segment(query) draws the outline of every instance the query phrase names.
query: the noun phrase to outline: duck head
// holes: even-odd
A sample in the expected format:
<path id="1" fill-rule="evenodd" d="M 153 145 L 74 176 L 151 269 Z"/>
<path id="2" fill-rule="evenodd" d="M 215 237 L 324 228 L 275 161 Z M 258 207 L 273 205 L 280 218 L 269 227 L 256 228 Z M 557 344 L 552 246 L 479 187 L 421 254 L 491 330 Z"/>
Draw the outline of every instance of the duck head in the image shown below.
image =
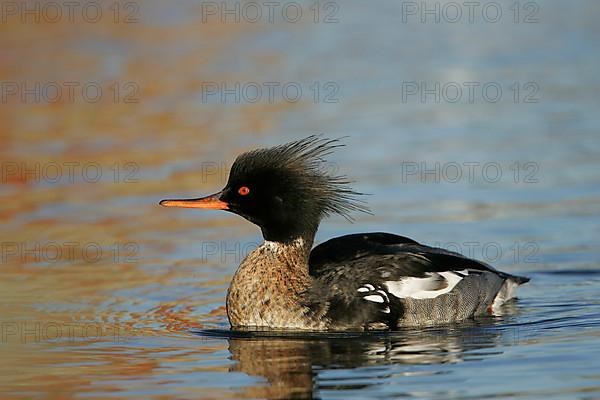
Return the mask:
<path id="1" fill-rule="evenodd" d="M 350 212 L 355 211 L 369 212 L 363 202 L 356 198 L 362 193 L 355 192 L 348 186 L 349 182 L 344 176 L 338 176 L 327 170 L 325 157 L 342 145 L 337 139 L 326 139 L 315 136 L 310 136 L 304 139 L 270 148 L 251 151 L 238 156 L 232 166 L 226 186 L 219 192 L 209 196 L 194 199 L 162 200 L 159 204 L 166 207 L 177 207 L 225 210 L 239 215 L 260 227 L 265 240 L 280 242 L 287 242 L 300 237 L 312 239 L 322 219 L 331 214 L 341 214 L 351 221 Z"/>

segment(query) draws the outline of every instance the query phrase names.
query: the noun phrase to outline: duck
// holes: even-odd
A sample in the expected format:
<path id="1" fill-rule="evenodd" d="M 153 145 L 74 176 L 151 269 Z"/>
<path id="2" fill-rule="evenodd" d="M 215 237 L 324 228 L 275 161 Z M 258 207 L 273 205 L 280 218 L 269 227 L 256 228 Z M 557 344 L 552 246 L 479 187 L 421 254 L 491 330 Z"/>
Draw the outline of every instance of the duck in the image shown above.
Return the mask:
<path id="1" fill-rule="evenodd" d="M 347 177 L 325 168 L 327 157 L 344 144 L 339 140 L 312 135 L 302 139 L 268 148 L 254 150 L 238 155 L 231 167 L 226 185 L 220 192 L 200 198 L 161 200 L 159 205 L 169 207 L 222 210 L 239 215 L 260 228 L 264 241 L 244 258 L 232 278 L 226 297 L 226 312 L 232 329 L 247 329 L 338 331 L 393 330 L 408 327 L 448 324 L 495 313 L 503 303 L 514 297 L 514 288 L 527 282 L 529 278 L 501 272 L 485 262 L 469 258 L 459 253 L 425 245 L 407 237 L 385 232 L 354 233 L 330 239 L 312 248 L 321 220 L 336 213 L 351 221 L 353 212 L 370 213 L 361 193 L 353 190 Z"/>

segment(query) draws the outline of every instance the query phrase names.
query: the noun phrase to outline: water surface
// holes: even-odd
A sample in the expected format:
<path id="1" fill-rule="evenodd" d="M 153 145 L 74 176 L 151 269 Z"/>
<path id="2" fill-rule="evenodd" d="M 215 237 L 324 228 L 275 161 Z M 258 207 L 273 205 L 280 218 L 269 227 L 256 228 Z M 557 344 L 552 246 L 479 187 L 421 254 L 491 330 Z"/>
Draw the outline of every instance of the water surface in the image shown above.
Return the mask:
<path id="1" fill-rule="evenodd" d="M 219 19 L 203 20 L 202 3 L 140 3 L 137 23 L 123 24 L 104 17 L 98 22 L 24 23 L 11 18 L 0 26 L 3 55 L 0 66 L 4 82 L 98 82 L 108 94 L 113 83 L 137 85 L 136 103 L 105 96 L 95 104 L 84 99 L 37 102 L 12 96 L 0 106 L 2 177 L 0 207 L 2 254 L 0 289 L 1 352 L 0 387 L 3 398 L 364 398 L 600 398 L 600 278 L 598 245 L 600 205 L 599 76 L 599 6 L 595 1 L 565 2 L 539 2 L 538 23 L 513 23 L 508 2 L 500 2 L 507 17 L 498 22 L 421 23 L 418 19 L 402 20 L 402 2 L 338 4 L 337 23 L 291 22 L 221 23 Z M 222 188 L 227 169 L 238 152 L 302 137 L 314 132 L 342 138 L 347 145 L 333 156 L 326 167 L 353 177 L 356 189 L 367 193 L 373 215 L 357 215 L 355 225 L 337 217 L 324 221 L 316 242 L 341 234 L 373 230 L 394 232 L 494 263 L 495 267 L 532 278 L 502 314 L 460 324 L 370 335 L 308 335 L 245 334 L 230 332 L 223 305 L 228 284 L 242 257 L 262 240 L 257 228 L 235 216 L 223 213 L 160 209 L 160 198 L 205 194 Z M 205 82 L 295 82 L 304 89 L 302 101 L 290 102 L 280 96 L 271 101 L 202 100 Z M 415 96 L 403 99 L 403 83 L 498 83 L 505 93 L 500 101 L 456 101 Z M 536 102 L 514 101 L 511 85 L 537 84 Z M 41 171 L 54 162 L 63 168 L 58 180 Z M 336 85 L 335 102 L 324 102 L 327 82 Z M 97 181 L 84 167 L 98 165 L 102 175 Z M 24 165 L 33 173 L 13 174 L 7 168 Z M 310 86 L 317 83 L 322 92 L 315 102 Z M 458 165 L 462 174 L 459 180 L 450 168 Z M 75 166 L 72 180 L 66 162 Z"/>

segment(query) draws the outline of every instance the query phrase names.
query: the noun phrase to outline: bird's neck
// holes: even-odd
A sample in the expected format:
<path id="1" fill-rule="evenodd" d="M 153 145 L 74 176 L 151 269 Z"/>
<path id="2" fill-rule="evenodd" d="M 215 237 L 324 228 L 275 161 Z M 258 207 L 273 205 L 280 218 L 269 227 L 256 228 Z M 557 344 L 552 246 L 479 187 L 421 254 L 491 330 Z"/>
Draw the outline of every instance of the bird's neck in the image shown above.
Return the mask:
<path id="1" fill-rule="evenodd" d="M 284 242 L 273 241 L 265 240 L 263 244 L 258 248 L 261 249 L 267 254 L 275 258 L 281 266 L 285 265 L 292 268 L 296 268 L 301 266 L 308 267 L 308 260 L 314 239 L 313 235 L 306 237 L 300 237 Z"/>
<path id="2" fill-rule="evenodd" d="M 288 278 L 295 277 L 302 280 L 308 279 L 308 262 L 311 249 L 313 242 L 313 236 L 308 237 L 299 237 L 285 242 L 271 241 L 266 240 L 243 260 L 235 275 L 242 272 L 255 275 L 255 279 L 265 279 L 268 283 L 272 283 L 275 278 Z"/>
<path id="3" fill-rule="evenodd" d="M 298 242 L 302 241 L 309 244 L 308 249 L 309 252 L 319 225 L 319 221 L 309 216 L 305 216 L 305 219 L 298 221 L 290 221 L 290 223 L 285 224 L 279 223 L 273 226 L 261 226 L 262 234 L 265 242 L 271 242 L 278 245 L 282 248 L 290 247 L 294 247 Z"/>

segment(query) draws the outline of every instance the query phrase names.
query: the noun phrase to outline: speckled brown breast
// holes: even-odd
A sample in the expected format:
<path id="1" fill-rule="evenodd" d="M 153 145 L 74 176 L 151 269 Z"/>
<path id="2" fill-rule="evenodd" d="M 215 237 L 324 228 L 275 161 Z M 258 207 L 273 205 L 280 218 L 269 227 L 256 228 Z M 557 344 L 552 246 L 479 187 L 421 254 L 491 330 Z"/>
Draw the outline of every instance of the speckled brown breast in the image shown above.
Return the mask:
<path id="1" fill-rule="evenodd" d="M 307 309 L 302 304 L 302 295 L 311 285 L 311 278 L 308 273 L 307 264 L 308 250 L 311 244 L 299 239 L 287 244 L 268 242 L 264 243 L 244 259 L 233 278 L 227 294 L 227 314 L 232 327 L 261 327 L 295 329 L 322 329 L 322 323 L 306 315 Z"/>

